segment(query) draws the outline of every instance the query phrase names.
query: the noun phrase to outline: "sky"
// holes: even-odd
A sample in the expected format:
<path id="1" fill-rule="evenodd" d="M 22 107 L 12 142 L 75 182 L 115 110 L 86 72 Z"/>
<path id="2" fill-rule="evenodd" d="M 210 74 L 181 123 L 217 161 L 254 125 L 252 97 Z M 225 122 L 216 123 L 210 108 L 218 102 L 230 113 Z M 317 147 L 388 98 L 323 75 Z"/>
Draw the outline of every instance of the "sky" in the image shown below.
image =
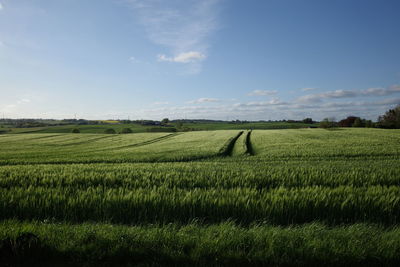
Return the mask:
<path id="1" fill-rule="evenodd" d="M 339 120 L 351 115 L 375 120 L 386 111 L 400 103 L 400 0 L 167 0 L 0 0 L 0 115 L 7 118 L 27 118 L 144 119 L 159 120 L 166 117 L 174 119 L 272 120 L 312 118 L 317 121 L 327 117 Z"/>

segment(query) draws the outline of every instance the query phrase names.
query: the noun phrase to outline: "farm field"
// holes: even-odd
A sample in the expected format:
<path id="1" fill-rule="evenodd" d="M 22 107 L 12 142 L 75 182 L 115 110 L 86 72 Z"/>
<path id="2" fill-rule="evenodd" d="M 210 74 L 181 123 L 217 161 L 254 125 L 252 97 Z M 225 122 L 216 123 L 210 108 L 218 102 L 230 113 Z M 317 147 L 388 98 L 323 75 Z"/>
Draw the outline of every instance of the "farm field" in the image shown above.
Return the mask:
<path id="1" fill-rule="evenodd" d="M 144 125 L 137 123 L 121 123 L 118 121 L 114 121 L 114 123 L 93 125 L 78 125 L 74 124 L 64 125 L 55 125 L 38 127 L 20 128 L 16 128 L 12 125 L 5 125 L 5 127 L 0 129 L 0 134 L 5 133 L 17 134 L 26 133 L 65 133 L 71 133 L 73 129 L 78 129 L 80 133 L 97 134 L 103 134 L 108 129 L 112 129 L 119 133 L 124 129 L 127 128 L 131 129 L 133 133 L 143 133 L 155 131 L 166 132 L 185 131 L 185 129 L 189 129 L 197 131 L 212 130 L 235 130 L 258 129 L 294 129 L 312 127 L 317 127 L 319 123 L 288 122 L 244 122 L 238 123 L 214 121 L 216 122 L 184 122 L 179 126 L 177 122 L 172 122 L 168 124 L 168 127 L 162 126 L 154 126 Z"/>
<path id="2" fill-rule="evenodd" d="M 371 265 L 397 266 L 400 262 L 400 130 L 338 128 L 334 130 L 314 129 L 256 130 L 229 130 L 164 133 L 99 134 L 37 133 L 0 135 L 0 244 L 3 258 L 10 259 L 10 264 L 31 264 L 39 258 L 46 259 L 49 266 L 60 261 L 78 265 L 197 265 L 254 265 L 287 266 L 310 265 L 360 266 Z"/>

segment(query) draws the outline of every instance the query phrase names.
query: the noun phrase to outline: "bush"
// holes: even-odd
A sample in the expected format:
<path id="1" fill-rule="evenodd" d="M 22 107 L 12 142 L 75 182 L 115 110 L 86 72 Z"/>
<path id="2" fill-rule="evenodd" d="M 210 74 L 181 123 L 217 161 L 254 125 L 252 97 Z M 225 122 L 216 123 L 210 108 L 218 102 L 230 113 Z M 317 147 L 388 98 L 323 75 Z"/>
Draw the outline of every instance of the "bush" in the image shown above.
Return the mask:
<path id="1" fill-rule="evenodd" d="M 108 130 L 107 128 L 104 132 L 104 133 L 109 134 L 116 134 L 116 131 L 114 129 L 110 128 Z"/>
<path id="2" fill-rule="evenodd" d="M 74 130 L 73 128 L 71 132 L 74 133 L 80 133 L 80 130 L 76 128 L 74 128 Z"/>
<path id="3" fill-rule="evenodd" d="M 121 132 L 123 134 L 133 133 L 132 129 L 130 128 L 123 128 Z"/>
<path id="4" fill-rule="evenodd" d="M 327 129 L 337 127 L 337 123 L 332 119 L 326 118 L 324 120 L 320 122 L 319 127 L 322 128 Z"/>

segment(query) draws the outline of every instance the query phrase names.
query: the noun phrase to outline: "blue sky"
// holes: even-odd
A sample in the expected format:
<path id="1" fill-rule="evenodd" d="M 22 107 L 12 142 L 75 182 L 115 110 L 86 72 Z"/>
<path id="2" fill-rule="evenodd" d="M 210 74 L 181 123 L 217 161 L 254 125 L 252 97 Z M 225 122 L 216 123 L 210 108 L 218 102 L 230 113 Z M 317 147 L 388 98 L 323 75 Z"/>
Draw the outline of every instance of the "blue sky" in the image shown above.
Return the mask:
<path id="1" fill-rule="evenodd" d="M 312 118 L 318 120 L 328 117 L 340 119 L 349 115 L 356 115 L 375 120 L 388 109 L 400 103 L 400 0 L 256 0 L 249 1 L 233 0 L 99 0 L 0 0 L 0 112 L 4 117 L 69 118 L 104 119 L 160 119 L 166 117 L 173 119 L 186 118 L 263 120 Z"/>

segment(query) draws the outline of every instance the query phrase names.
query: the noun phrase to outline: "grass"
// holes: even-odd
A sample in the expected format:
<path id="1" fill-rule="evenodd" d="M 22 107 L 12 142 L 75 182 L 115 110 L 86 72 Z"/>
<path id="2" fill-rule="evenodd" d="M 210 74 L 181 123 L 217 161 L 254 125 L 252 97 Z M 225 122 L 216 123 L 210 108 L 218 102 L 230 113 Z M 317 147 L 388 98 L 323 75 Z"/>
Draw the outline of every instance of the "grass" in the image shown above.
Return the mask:
<path id="1" fill-rule="evenodd" d="M 75 225 L 67 223 L 31 222 L 23 222 L 8 220 L 0 223 L 0 238 L 3 248 L 8 248 L 8 262 L 31 265 L 45 257 L 50 266 L 61 259 L 65 265 L 98 265 L 102 266 L 134 264 L 151 265 L 208 265 L 275 266 L 374 266 L 378 265 L 396 266 L 400 259 L 400 229 L 396 227 L 387 229 L 374 225 L 358 224 L 331 228 L 317 223 L 284 228 L 265 225 L 254 225 L 247 228 L 241 227 L 229 222 L 208 226 L 192 223 L 185 225 L 171 224 L 167 225 L 123 226 L 119 225 L 86 223 Z"/>
<path id="2" fill-rule="evenodd" d="M 367 129 L 340 129 L 333 131 L 317 129 L 268 130 L 233 130 L 166 133 L 138 133 L 122 135 L 92 134 L 37 133 L 0 135 L 0 238 L 3 248 L 14 246 L 10 257 L 14 260 L 34 260 L 29 253 L 49 256 L 46 264 L 63 261 L 78 265 L 134 265 L 238 265 L 305 266 L 325 264 L 335 266 L 395 265 L 400 263 L 399 215 L 400 211 L 400 135 L 398 130 Z M 39 243 L 39 247 L 26 248 L 26 242 Z"/>

